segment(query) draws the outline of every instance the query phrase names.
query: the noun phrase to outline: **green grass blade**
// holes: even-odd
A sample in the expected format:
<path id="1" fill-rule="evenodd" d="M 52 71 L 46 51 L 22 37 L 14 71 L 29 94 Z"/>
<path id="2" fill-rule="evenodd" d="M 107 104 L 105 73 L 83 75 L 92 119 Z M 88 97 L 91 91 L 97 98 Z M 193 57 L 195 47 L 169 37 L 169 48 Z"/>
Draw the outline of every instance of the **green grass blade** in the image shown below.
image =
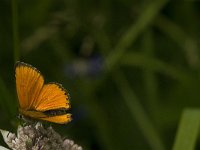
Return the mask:
<path id="1" fill-rule="evenodd" d="M 196 109 L 188 109 L 184 111 L 182 116 L 181 119 L 178 130 L 175 141 L 173 148 L 173 150 L 194 150 L 195 148 L 195 144 L 197 140 L 198 135 L 200 126 L 200 110 Z"/>
<path id="2" fill-rule="evenodd" d="M 151 149 L 156 150 L 165 150 L 165 147 L 155 127 L 141 104 L 130 86 L 128 81 L 125 77 L 122 72 L 118 70 L 118 72 L 114 73 L 113 78 L 118 88 L 127 106 L 130 111 L 130 115 L 135 119 L 138 124 L 140 130 L 145 138 Z"/>
<path id="3" fill-rule="evenodd" d="M 107 58 L 106 61 L 105 65 L 106 69 L 110 69 L 116 64 L 127 49 L 137 38 L 152 21 L 154 18 L 166 4 L 167 0 L 157 0 L 148 5 L 148 6 L 141 15 L 140 17 L 139 15 L 137 22 L 132 25 L 122 37 L 119 41 L 115 48 L 110 54 Z"/>
<path id="4" fill-rule="evenodd" d="M 145 69 L 150 69 L 155 72 L 159 72 L 168 76 L 172 78 L 176 79 L 180 81 L 188 81 L 189 77 L 189 74 L 185 71 L 174 67 L 164 62 L 159 60 L 160 59 L 149 57 L 147 56 L 142 53 L 136 52 L 129 52 L 122 57 L 120 61 L 121 65 L 136 67 L 140 67 L 142 69 L 147 70 Z"/>
<path id="5" fill-rule="evenodd" d="M 12 0 L 12 20 L 13 36 L 13 42 L 14 58 L 14 62 L 17 62 L 15 61 L 19 60 L 19 38 L 18 23 L 18 9 L 17 0 Z"/>
<path id="6" fill-rule="evenodd" d="M 144 95 L 146 95 L 145 99 L 146 97 L 149 106 L 152 111 L 157 109 L 157 99 L 158 95 L 157 88 L 157 80 L 155 74 L 155 73 L 151 68 L 147 68 L 143 70 L 143 74 L 145 87 L 146 94 Z M 144 56 L 152 58 L 154 58 L 155 44 L 154 46 L 155 42 L 154 39 L 154 35 L 151 29 L 148 29 L 144 34 L 143 38 L 143 42 Z"/>

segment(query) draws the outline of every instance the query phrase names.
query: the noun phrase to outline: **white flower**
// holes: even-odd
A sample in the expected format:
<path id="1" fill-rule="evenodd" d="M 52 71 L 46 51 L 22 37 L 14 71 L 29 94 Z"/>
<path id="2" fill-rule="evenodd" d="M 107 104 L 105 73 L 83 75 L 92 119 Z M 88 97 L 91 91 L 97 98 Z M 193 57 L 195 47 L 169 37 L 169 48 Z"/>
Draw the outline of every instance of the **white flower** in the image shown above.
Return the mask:
<path id="1" fill-rule="evenodd" d="M 74 143 L 72 140 L 67 139 L 63 140 L 61 136 L 56 132 L 54 131 L 52 127 L 44 128 L 41 123 L 38 122 L 37 124 L 33 125 L 34 124 L 23 126 L 19 126 L 17 130 L 17 136 L 14 134 L 4 130 L 0 130 L 3 136 L 3 139 L 10 149 L 15 150 L 31 150 L 29 149 L 36 150 L 61 150 L 82 150 L 82 147 L 75 144 Z M 7 148 L 1 147 L 0 146 L 0 150 L 8 150 Z"/>

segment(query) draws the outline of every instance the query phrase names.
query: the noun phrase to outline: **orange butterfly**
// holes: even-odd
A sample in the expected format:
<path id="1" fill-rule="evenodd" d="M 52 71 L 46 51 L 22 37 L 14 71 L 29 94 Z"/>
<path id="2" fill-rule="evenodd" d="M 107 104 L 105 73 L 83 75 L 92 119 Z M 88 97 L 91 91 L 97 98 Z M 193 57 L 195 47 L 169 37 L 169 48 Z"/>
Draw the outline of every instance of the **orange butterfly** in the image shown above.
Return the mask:
<path id="1" fill-rule="evenodd" d="M 42 120 L 60 124 L 64 124 L 69 122 L 70 120 L 71 122 L 71 115 L 66 112 L 70 107 L 69 100 L 69 96 L 67 92 L 60 84 L 56 83 L 52 83 L 44 84 L 44 79 L 39 70 L 32 66 L 23 62 L 18 61 L 15 65 L 15 66 L 16 88 L 19 102 L 19 111 L 22 116 L 26 118 L 32 118 L 38 120 Z"/>

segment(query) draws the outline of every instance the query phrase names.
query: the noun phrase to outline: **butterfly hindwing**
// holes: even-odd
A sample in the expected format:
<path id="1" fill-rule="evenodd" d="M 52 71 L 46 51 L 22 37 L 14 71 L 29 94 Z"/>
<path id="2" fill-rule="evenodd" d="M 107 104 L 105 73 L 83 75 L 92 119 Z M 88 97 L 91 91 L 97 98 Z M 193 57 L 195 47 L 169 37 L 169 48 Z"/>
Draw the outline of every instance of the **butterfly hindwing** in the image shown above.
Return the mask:
<path id="1" fill-rule="evenodd" d="M 54 116 L 50 116 L 43 118 L 40 119 L 42 120 L 52 122 L 61 124 L 65 124 L 71 121 L 71 114 L 64 114 L 62 115 Z"/>
<path id="2" fill-rule="evenodd" d="M 24 115 L 29 118 L 34 118 L 32 119 L 47 121 L 55 123 L 64 124 L 65 124 L 71 121 L 72 120 L 71 118 L 71 114 L 65 113 L 61 114 L 57 114 L 57 110 L 54 114 L 53 111 L 55 110 L 51 110 L 52 114 L 49 114 L 49 112 L 44 112 L 29 110 L 31 111 L 25 111 L 21 109 L 19 109 L 20 113 Z"/>

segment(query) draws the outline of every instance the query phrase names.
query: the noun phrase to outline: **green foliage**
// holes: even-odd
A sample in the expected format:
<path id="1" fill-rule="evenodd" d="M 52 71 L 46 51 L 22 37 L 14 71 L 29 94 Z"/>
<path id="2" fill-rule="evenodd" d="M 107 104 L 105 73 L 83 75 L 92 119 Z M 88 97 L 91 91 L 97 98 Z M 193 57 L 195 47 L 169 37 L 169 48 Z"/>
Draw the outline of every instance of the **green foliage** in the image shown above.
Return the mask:
<path id="1" fill-rule="evenodd" d="M 176 138 L 173 148 L 173 150 L 192 150 L 196 147 L 195 146 L 199 132 L 200 124 L 200 110 L 198 109 L 192 109 L 190 110 L 188 109 L 184 111 L 181 119 L 179 127 Z"/>
<path id="2" fill-rule="evenodd" d="M 39 69 L 45 77 L 46 82 L 55 81 L 61 83 L 70 92 L 72 107 L 70 111 L 73 115 L 73 121 L 65 126 L 54 125 L 60 133 L 74 140 L 85 149 L 119 150 L 124 149 L 139 149 L 168 150 L 166 149 L 181 150 L 197 149 L 200 145 L 198 141 L 200 96 L 200 63 L 199 30 L 200 4 L 198 0 L 173 1 L 161 0 L 149 1 L 115 0 L 92 1 L 88 0 L 82 1 L 41 1 L 37 0 L 33 1 L 17 0 L 8 1 L 2 0 L 0 7 L 0 16 L 1 20 L 0 29 L 0 110 L 1 117 L 0 122 L 0 129 L 15 130 L 18 122 L 16 118 L 18 105 L 15 91 L 14 64 L 18 59 L 31 64 Z M 182 111 L 183 114 L 179 125 L 179 121 Z M 195 107 L 195 109 L 185 109 Z"/>

